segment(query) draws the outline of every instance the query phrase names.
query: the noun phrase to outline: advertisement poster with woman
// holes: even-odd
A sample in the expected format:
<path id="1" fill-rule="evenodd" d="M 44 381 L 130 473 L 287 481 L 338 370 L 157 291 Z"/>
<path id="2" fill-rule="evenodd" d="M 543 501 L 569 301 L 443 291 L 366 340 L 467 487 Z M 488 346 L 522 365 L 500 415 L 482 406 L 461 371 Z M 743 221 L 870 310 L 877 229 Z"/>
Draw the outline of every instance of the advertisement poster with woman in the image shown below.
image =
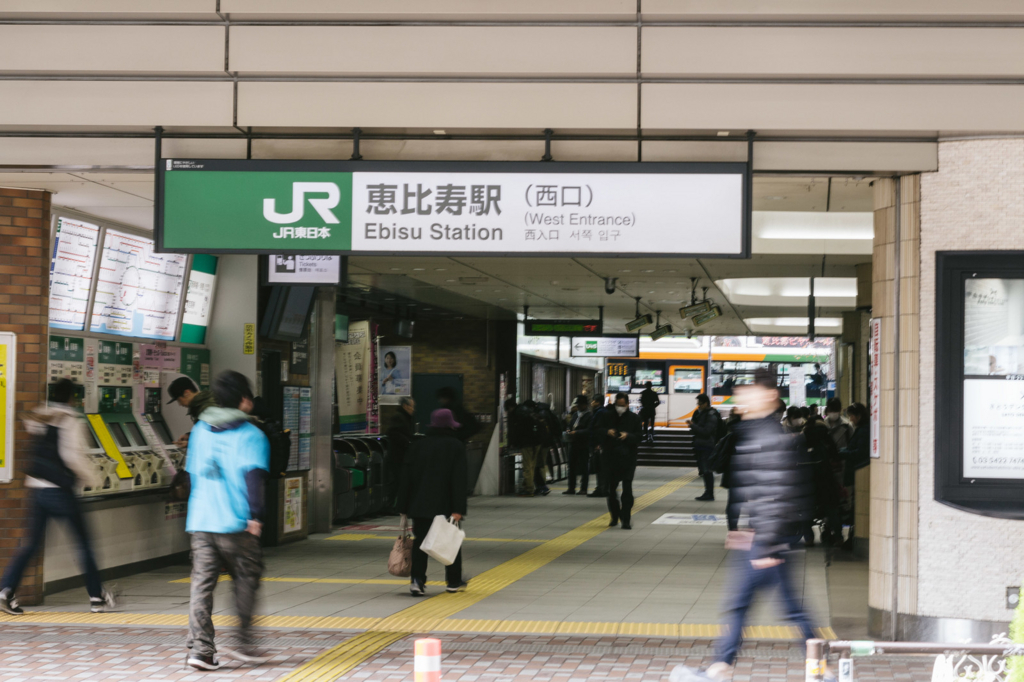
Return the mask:
<path id="1" fill-rule="evenodd" d="M 412 373 L 411 360 L 411 346 L 381 346 L 380 351 L 380 367 L 379 371 L 380 393 L 383 402 L 396 402 L 398 398 L 412 395 L 411 384 Z"/>

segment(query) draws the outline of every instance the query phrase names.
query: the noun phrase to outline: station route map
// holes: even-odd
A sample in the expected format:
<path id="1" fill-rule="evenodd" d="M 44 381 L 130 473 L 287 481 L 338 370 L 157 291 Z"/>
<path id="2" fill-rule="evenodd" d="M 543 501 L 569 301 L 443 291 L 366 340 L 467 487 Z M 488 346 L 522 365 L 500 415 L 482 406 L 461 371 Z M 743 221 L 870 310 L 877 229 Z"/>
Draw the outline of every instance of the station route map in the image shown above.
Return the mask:
<path id="1" fill-rule="evenodd" d="M 49 325 L 54 328 L 78 331 L 84 330 L 91 284 L 100 231 L 98 226 L 75 220 L 59 217 L 56 224 L 54 250 L 51 266 L 49 309 Z"/>
<path id="2" fill-rule="evenodd" d="M 187 260 L 187 255 L 173 254 L 158 254 L 153 252 L 154 243 L 151 239 L 107 229 L 105 235 L 90 329 L 94 332 L 164 340 L 174 340 Z"/>

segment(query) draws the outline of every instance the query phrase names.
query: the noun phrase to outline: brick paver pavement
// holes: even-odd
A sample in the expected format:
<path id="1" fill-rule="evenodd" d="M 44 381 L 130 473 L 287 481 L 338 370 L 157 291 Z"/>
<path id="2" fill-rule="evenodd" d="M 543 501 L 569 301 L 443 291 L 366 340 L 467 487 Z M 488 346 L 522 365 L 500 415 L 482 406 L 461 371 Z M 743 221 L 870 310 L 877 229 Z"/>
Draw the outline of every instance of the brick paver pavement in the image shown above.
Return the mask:
<path id="1" fill-rule="evenodd" d="M 189 682 L 203 680 L 257 681 L 269 682 L 305 664 L 326 649 L 346 640 L 353 632 L 259 629 L 263 645 L 273 656 L 271 663 L 253 668 L 229 662 L 215 673 L 200 673 L 183 667 L 185 630 L 179 628 L 16 625 L 7 623 L 0 632 L 0 682 L 39 680 L 59 681 Z M 633 682 L 664 682 L 674 665 L 704 666 L 712 662 L 711 640 L 600 636 L 439 634 L 443 647 L 442 678 L 447 682 L 582 682 L 592 680 L 629 680 Z M 747 643 L 737 664 L 735 682 L 802 682 L 804 678 L 804 653 L 799 643 L 762 641 Z M 380 652 L 347 674 L 343 679 L 364 682 L 408 682 L 413 677 L 412 636 Z M 929 660 L 905 657 L 857 660 L 857 682 L 930 679 L 931 667 Z M 219 638 L 230 636 L 230 629 L 221 628 Z"/>

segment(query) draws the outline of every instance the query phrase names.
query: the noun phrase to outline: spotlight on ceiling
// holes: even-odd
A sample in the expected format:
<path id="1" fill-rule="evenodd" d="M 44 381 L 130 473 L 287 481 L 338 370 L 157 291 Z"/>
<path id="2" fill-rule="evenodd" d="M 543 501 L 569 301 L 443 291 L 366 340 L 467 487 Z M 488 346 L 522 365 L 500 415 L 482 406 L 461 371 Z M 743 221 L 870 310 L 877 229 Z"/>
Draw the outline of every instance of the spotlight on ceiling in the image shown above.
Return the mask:
<path id="1" fill-rule="evenodd" d="M 710 301 L 705 300 L 698 303 L 682 307 L 679 311 L 681 318 L 686 319 L 695 316 L 699 314 L 706 313 L 711 310 L 712 306 Z"/>
<path id="2" fill-rule="evenodd" d="M 630 332 L 636 331 L 647 325 L 653 324 L 654 320 L 652 315 L 648 313 L 649 314 L 640 315 L 632 321 L 626 324 L 626 330 Z"/>
<path id="3" fill-rule="evenodd" d="M 673 332 L 672 326 L 667 324 L 659 327 L 654 330 L 650 335 L 652 341 L 656 341 L 664 337 L 672 334 Z"/>
<path id="4" fill-rule="evenodd" d="M 712 306 L 709 311 L 695 315 L 692 319 L 695 326 L 698 327 L 722 315 L 721 310 L 718 306 Z"/>

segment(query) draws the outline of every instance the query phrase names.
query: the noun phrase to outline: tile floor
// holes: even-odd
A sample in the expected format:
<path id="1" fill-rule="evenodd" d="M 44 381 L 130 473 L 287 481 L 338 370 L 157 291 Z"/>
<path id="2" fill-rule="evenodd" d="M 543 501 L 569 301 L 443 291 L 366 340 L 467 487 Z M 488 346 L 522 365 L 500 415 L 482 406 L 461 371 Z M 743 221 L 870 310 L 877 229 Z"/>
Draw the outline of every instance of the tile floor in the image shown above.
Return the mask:
<path id="1" fill-rule="evenodd" d="M 632 531 L 611 528 L 539 568 L 517 582 L 451 616 L 456 619 L 533 620 L 582 622 L 716 624 L 729 581 L 730 559 L 723 547 L 725 528 L 719 525 L 651 525 L 665 513 L 724 513 L 724 490 L 718 502 L 694 502 L 700 484 L 692 483 L 659 500 L 635 516 Z M 676 663 L 707 664 L 709 640 L 501 634 L 445 634 L 445 680 L 557 680 L 561 682 L 590 679 L 661 680 Z M 386 563 L 397 518 L 384 517 L 265 552 L 267 578 L 394 580 L 385 584 L 265 582 L 261 589 L 260 614 L 282 616 L 388 617 L 416 603 L 404 584 L 386 573 Z M 205 677 L 181 669 L 183 628 L 5 624 L 0 630 L 0 682 L 36 679 L 191 680 Z M 549 496 L 534 498 L 472 498 L 465 528 L 470 537 L 538 542 L 468 542 L 463 546 L 466 575 L 479 574 L 606 513 L 603 499 L 559 495 L 560 487 Z M 817 626 L 842 625 L 841 638 L 863 637 L 863 610 L 866 599 L 866 564 L 839 561 L 827 572 L 821 549 L 793 556 L 798 586 Z M 276 659 L 263 668 L 226 668 L 215 675 L 218 679 L 273 680 L 351 636 L 352 631 L 260 629 Z M 121 579 L 124 612 L 134 613 L 187 614 L 189 584 L 188 567 L 182 564 Z M 777 641 L 748 642 L 735 679 L 802 680 L 802 645 Z M 380 652 L 344 677 L 369 681 L 411 679 L 411 637 Z M 691 472 L 685 469 L 639 469 L 635 487 L 636 497 Z M 43 611 L 87 611 L 82 588 L 48 596 Z M 780 625 L 773 598 L 762 600 L 751 614 L 750 625 Z M 231 613 L 230 582 L 219 585 L 215 601 L 217 613 Z M 885 663 L 871 679 L 900 679 L 885 675 L 903 670 Z M 442 578 L 440 565 L 431 564 L 432 579 Z"/>

